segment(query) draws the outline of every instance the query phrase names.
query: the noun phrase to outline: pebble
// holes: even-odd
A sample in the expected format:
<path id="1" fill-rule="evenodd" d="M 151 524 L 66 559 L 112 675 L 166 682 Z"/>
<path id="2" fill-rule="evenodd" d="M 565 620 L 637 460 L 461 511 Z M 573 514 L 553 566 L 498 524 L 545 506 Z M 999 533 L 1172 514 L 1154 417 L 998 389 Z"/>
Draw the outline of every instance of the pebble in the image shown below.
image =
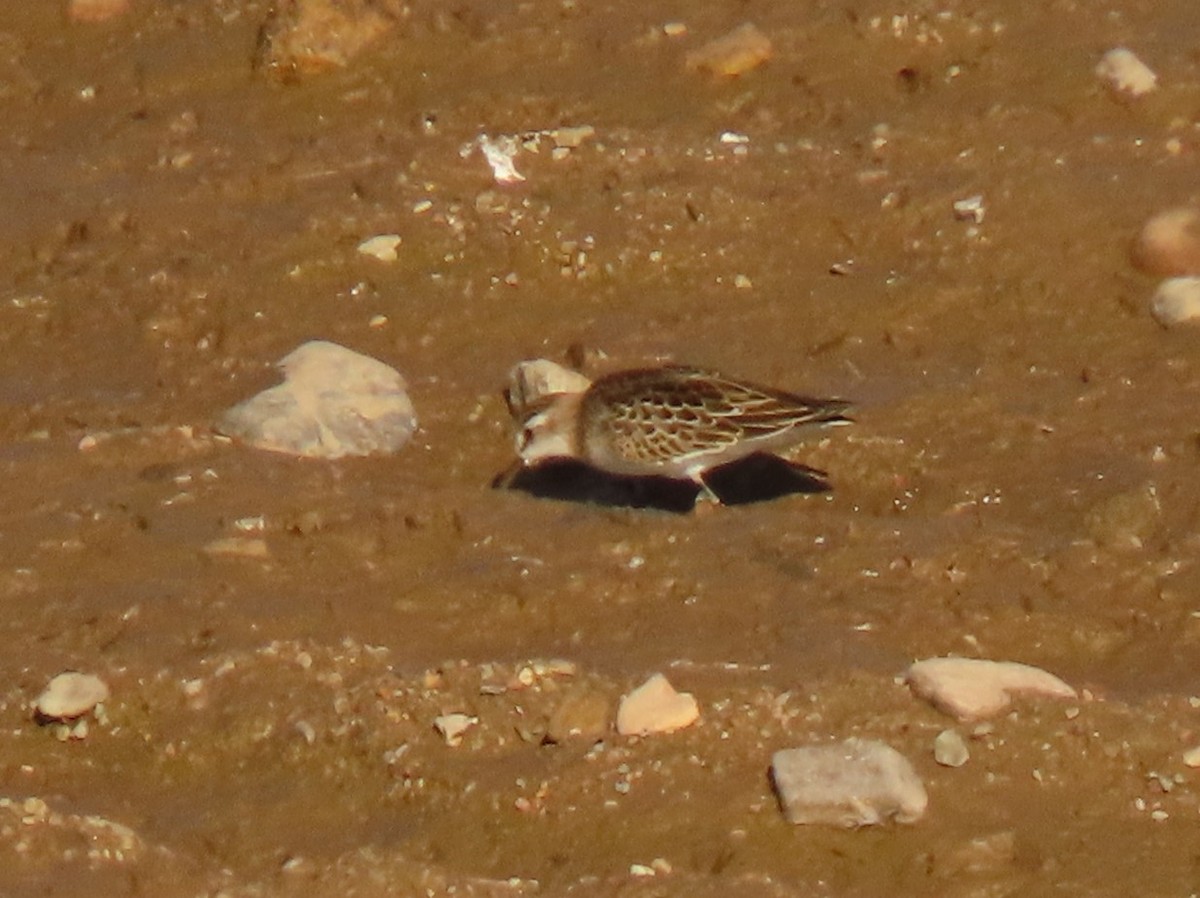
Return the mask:
<path id="1" fill-rule="evenodd" d="M 1165 276 L 1200 275 L 1200 207 L 1179 207 L 1156 214 L 1145 223 L 1133 245 L 1131 255 L 1135 265 L 1148 273 Z"/>
<path id="2" fill-rule="evenodd" d="M 241 536 L 230 536 L 217 538 L 206 543 L 202 550 L 204 554 L 213 557 L 235 557 L 256 560 L 268 560 L 271 556 L 269 547 L 265 539 Z"/>
<path id="3" fill-rule="evenodd" d="M 1183 763 L 1190 768 L 1200 768 L 1200 745 L 1185 751 L 1183 755 Z"/>
<path id="4" fill-rule="evenodd" d="M 396 26 L 398 20 L 406 11 L 400 3 L 375 0 L 290 0 L 274 5 L 261 30 L 257 66 L 284 78 L 299 72 L 320 72 L 345 66 L 364 49 Z"/>
<path id="5" fill-rule="evenodd" d="M 975 659 L 947 657 L 921 660 L 910 666 L 905 677 L 913 693 L 928 701 L 940 710 L 964 721 L 992 716 L 1008 708 L 1015 693 L 1062 699 L 1073 699 L 1077 697 L 1074 689 L 1057 677 L 1043 670 L 1026 664 Z"/>
<path id="6" fill-rule="evenodd" d="M 568 693 L 554 710 L 548 722 L 546 736 L 549 741 L 559 743 L 572 739 L 597 741 L 603 738 L 609 727 L 611 703 L 606 695 L 592 689 L 580 688 Z"/>
<path id="7" fill-rule="evenodd" d="M 381 234 L 362 241 L 357 247 L 357 251 L 361 254 L 371 256 L 383 262 L 395 262 L 398 258 L 397 248 L 402 241 L 401 236 L 394 234 Z"/>
<path id="8" fill-rule="evenodd" d="M 709 42 L 688 54 L 685 59 L 686 67 L 691 70 L 705 71 L 724 76 L 737 76 L 756 68 L 771 58 L 773 51 L 772 43 L 753 23 L 747 22 L 723 36 Z"/>
<path id="9" fill-rule="evenodd" d="M 890 746 L 880 741 L 851 738 L 840 744 L 802 747 L 777 751 L 772 758 L 771 775 L 785 818 L 793 824 L 832 824 L 849 828 L 878 824 L 894 818 L 899 823 L 911 823 L 922 817 L 929 802 L 922 781 L 906 758 Z"/>
<path id="10" fill-rule="evenodd" d="M 1163 280 L 1151 298 L 1151 314 L 1161 325 L 1168 327 L 1193 321 L 1200 317 L 1200 277 L 1196 276 L 1170 278 Z"/>
<path id="11" fill-rule="evenodd" d="M 448 746 L 458 746 L 467 730 L 478 723 L 478 718 L 462 713 L 452 713 L 435 718 L 434 727 L 443 737 Z"/>
<path id="12" fill-rule="evenodd" d="M 68 671 L 53 677 L 34 703 L 35 712 L 41 717 L 53 720 L 72 720 L 85 714 L 110 697 L 110 690 L 106 683 L 94 675 Z"/>
<path id="13" fill-rule="evenodd" d="M 945 729 L 935 737 L 933 751 L 935 760 L 939 765 L 955 768 L 961 767 L 969 760 L 970 754 L 965 741 L 958 731 L 951 729 Z"/>
<path id="14" fill-rule="evenodd" d="M 591 379 L 576 371 L 547 359 L 536 359 L 521 361 L 510 370 L 504 396 L 514 420 L 523 422 L 528 409 L 538 404 L 547 396 L 567 393 L 572 394 L 585 392 L 591 384 Z"/>
<path id="15" fill-rule="evenodd" d="M 1129 49 L 1121 47 L 1107 51 L 1095 68 L 1095 74 L 1114 91 L 1133 97 L 1139 97 L 1157 89 L 1157 75 Z"/>
<path id="16" fill-rule="evenodd" d="M 1085 516 L 1085 525 L 1089 535 L 1098 545 L 1117 550 L 1137 550 L 1142 548 L 1146 540 L 1152 537 L 1159 524 L 1162 511 L 1157 489 L 1153 483 L 1146 483 L 1135 488 L 1109 496 L 1095 503 Z"/>
<path id="17" fill-rule="evenodd" d="M 384 363 L 328 341 L 311 341 L 298 347 L 277 364 L 284 374 L 284 383 L 266 390 L 226 411 L 216 425 L 221 433 L 238 438 L 257 448 L 298 456 L 330 459 L 396 452 L 408 441 L 418 424 L 402 375 Z"/>
<path id="18" fill-rule="evenodd" d="M 67 17 L 69 21 L 74 22 L 89 23 L 102 22 L 124 14 L 131 8 L 131 0 L 70 0 L 67 7 Z"/>
<path id="19" fill-rule="evenodd" d="M 689 726 L 697 720 L 700 715 L 698 703 L 690 693 L 678 693 L 663 674 L 656 674 L 623 698 L 618 709 L 617 718 L 617 732 L 622 735 L 642 735 L 672 732 Z"/>

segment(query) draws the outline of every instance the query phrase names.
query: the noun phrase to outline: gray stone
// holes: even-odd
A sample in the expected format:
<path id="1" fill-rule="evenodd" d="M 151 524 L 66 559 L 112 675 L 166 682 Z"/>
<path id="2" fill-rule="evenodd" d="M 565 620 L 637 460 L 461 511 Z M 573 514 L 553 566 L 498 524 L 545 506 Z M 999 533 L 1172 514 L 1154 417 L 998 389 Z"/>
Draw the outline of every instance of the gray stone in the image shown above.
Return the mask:
<path id="1" fill-rule="evenodd" d="M 379 361 L 330 342 L 313 340 L 298 347 L 277 364 L 286 377 L 284 383 L 264 391 L 228 410 L 218 421 L 218 430 L 261 449 L 299 456 L 333 459 L 342 457 L 394 453 L 406 443 L 417 427 L 416 415 L 401 374 Z"/>
<path id="2" fill-rule="evenodd" d="M 883 742 L 852 738 L 840 744 L 801 747 L 776 752 L 772 760 L 771 774 L 783 813 L 789 822 L 799 824 L 828 824 L 850 827 L 878 824 L 892 819 L 902 823 L 915 822 L 924 814 L 928 801 L 923 783 L 906 758 Z"/>

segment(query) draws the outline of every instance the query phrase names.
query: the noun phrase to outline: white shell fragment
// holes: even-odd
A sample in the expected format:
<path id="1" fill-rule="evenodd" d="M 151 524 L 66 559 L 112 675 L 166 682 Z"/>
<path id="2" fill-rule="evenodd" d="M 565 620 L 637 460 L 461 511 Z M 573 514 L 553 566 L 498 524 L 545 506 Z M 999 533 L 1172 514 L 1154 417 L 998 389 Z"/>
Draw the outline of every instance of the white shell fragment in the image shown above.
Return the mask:
<path id="1" fill-rule="evenodd" d="M 567 393 L 574 394 L 585 392 L 591 383 L 590 379 L 578 372 L 546 359 L 521 361 L 510 370 L 505 395 L 511 413 L 516 421 L 523 419 L 526 411 L 539 403 L 548 396 Z"/>
<path id="2" fill-rule="evenodd" d="M 381 261 L 390 263 L 396 261 L 398 257 L 397 249 L 402 241 L 401 236 L 394 234 L 381 234 L 362 241 L 357 247 L 357 251 L 361 254 L 371 256 Z"/>
<path id="3" fill-rule="evenodd" d="M 403 377 L 394 369 L 377 360 L 330 342 L 312 341 L 299 346 L 277 364 L 285 376 L 285 381 L 229 409 L 218 421 L 218 429 L 257 448 L 299 456 L 329 459 L 395 452 L 407 442 L 418 425 Z"/>
<path id="4" fill-rule="evenodd" d="M 853 738 L 839 744 L 802 747 L 777 751 L 772 758 L 771 775 L 785 818 L 794 824 L 828 824 L 850 827 L 879 824 L 891 819 L 901 823 L 916 822 L 924 813 L 928 803 L 927 793 L 921 780 L 905 757 L 883 742 Z"/>
<path id="5" fill-rule="evenodd" d="M 1133 97 L 1138 97 L 1157 89 L 1157 75 L 1147 66 L 1129 49 L 1121 47 L 1107 51 L 1097 65 L 1095 71 L 1096 75 L 1115 91 Z"/>
<path id="6" fill-rule="evenodd" d="M 444 739 L 447 745 L 454 746 L 461 744 L 463 736 L 468 729 L 478 723 L 478 718 L 462 713 L 452 713 L 435 718 L 434 726 Z"/>
<path id="7" fill-rule="evenodd" d="M 1151 313 L 1158 322 L 1165 327 L 1194 321 L 1200 317 L 1200 276 L 1169 278 L 1160 283 L 1151 300 Z"/>
<path id="8" fill-rule="evenodd" d="M 954 216 L 958 220 L 971 222 L 979 225 L 984 219 L 986 212 L 983 195 L 974 195 L 969 197 L 955 201 L 953 205 Z"/>
<path id="9" fill-rule="evenodd" d="M 89 712 L 97 705 L 107 700 L 110 695 L 109 687 L 99 678 L 93 675 L 70 671 L 54 676 L 34 703 L 34 711 L 43 718 L 58 720 L 72 720 Z"/>
<path id="10" fill-rule="evenodd" d="M 958 731 L 953 729 L 942 730 L 935 738 L 933 751 L 935 760 L 939 765 L 955 768 L 961 767 L 969 760 L 970 754 L 964 739 Z"/>
<path id="11" fill-rule="evenodd" d="M 500 184 L 512 184 L 526 181 L 525 177 L 516 170 L 514 160 L 520 148 L 520 144 L 516 137 L 504 134 L 493 139 L 486 134 L 481 134 L 478 140 L 478 146 L 492 170 L 494 180 Z"/>
<path id="12" fill-rule="evenodd" d="M 617 730 L 620 735 L 644 735 L 656 733 L 669 733 L 689 726 L 697 720 L 700 715 L 698 703 L 690 693 L 678 693 L 662 674 L 656 674 L 623 698 L 619 706 L 617 716 Z"/>
<path id="13" fill-rule="evenodd" d="M 911 665 L 906 674 L 906 680 L 913 692 L 942 711 L 963 720 L 989 717 L 1008 708 L 1013 695 L 1022 694 L 1063 699 L 1077 698 L 1075 690 L 1059 678 L 1041 669 L 1021 663 L 947 657 L 922 660 Z"/>

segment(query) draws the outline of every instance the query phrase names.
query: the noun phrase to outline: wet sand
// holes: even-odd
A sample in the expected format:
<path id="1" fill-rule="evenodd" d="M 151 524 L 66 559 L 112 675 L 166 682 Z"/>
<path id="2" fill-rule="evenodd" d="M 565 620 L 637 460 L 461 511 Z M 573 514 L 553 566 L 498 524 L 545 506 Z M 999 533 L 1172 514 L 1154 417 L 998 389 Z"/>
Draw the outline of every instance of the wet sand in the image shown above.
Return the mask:
<path id="1" fill-rule="evenodd" d="M 1113 7 L 955 3 L 907 11 L 873 2 L 793 6 L 542 3 L 421 5 L 342 69 L 281 79 L 254 65 L 265 5 L 141 2 L 109 23 L 71 23 L 42 3 L 12 9 L 0 30 L 1 198 L 9 213 L 0 225 L 0 460 L 8 487 L 1 519 L 0 891 L 7 895 L 825 895 L 1186 894 L 1196 889 L 1197 773 L 1182 758 L 1200 739 L 1197 426 L 1191 412 L 1200 374 L 1196 331 L 1160 328 L 1147 309 L 1156 282 L 1130 265 L 1129 244 L 1150 214 L 1196 199 L 1200 73 L 1191 0 Z M 699 364 L 798 392 L 854 399 L 856 424 L 818 436 L 793 458 L 828 473 L 834 489 L 685 514 L 492 488 L 512 459 L 511 425 L 499 390 L 516 360 L 563 355 L 577 343 L 605 370 L 671 361 Z M 396 457 L 325 463 L 264 454 L 213 438 L 219 412 L 273 382 L 272 363 L 309 338 L 334 341 L 391 364 L 406 376 L 422 428 Z M 773 750 L 855 736 L 884 739 L 913 761 L 931 796 L 919 823 L 849 831 L 784 823 L 766 775 Z M 951 654 L 1035 663 L 1082 690 L 1078 703 L 1026 700 L 985 724 L 956 724 L 895 681 L 913 659 Z M 699 699 L 701 721 L 671 736 L 546 742 L 549 720 L 565 701 L 616 701 L 656 670 Z M 52 675 L 71 668 L 101 675 L 114 694 L 83 740 L 34 721 L 29 705 Z M 685 54 L 749 19 L 773 42 L 772 59 L 735 79 L 689 70 Z M 565 153 L 523 149 L 514 161 L 526 182 L 500 186 L 473 141 L 586 125 L 596 133 Z M 1092 73 L 1101 52 L 1128 45 L 1160 75 L 1160 90 L 1135 101 L 1112 96 Z M 933 762 L 933 737 L 957 725 L 972 754 L 958 770 Z M 454 711 L 479 718 L 458 747 L 447 746 L 432 721 Z M 358 254 L 362 239 L 391 232 L 403 238 L 394 264 Z M 211 552 L 216 539 L 263 539 L 267 558 Z M 983 220 L 956 218 L 953 203 L 979 195 Z"/>

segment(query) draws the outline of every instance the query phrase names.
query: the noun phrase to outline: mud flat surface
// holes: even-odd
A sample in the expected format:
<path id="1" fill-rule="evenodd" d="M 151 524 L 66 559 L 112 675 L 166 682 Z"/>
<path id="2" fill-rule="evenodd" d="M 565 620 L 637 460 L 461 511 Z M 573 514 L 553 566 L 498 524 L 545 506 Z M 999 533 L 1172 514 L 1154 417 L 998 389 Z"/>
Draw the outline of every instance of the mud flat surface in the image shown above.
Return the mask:
<path id="1" fill-rule="evenodd" d="M 1160 327 L 1148 309 L 1157 281 L 1130 264 L 1129 245 L 1149 215 L 1200 199 L 1200 56 L 1193 0 L 1116 3 L 586 3 L 347 4 L 373 39 L 318 70 L 263 56 L 281 26 L 264 3 L 139 1 L 101 22 L 73 21 L 57 3 L 10 3 L 0 30 L 0 464 L 5 484 L 0 526 L 0 892 L 6 895 L 444 895 L 813 896 L 1189 895 L 1200 881 L 1200 758 L 1200 506 L 1200 329 Z M 562 355 L 575 344 L 602 370 L 669 361 L 695 363 L 784 388 L 857 401 L 856 423 L 802 446 L 797 459 L 828 472 L 835 489 L 688 513 L 491 487 L 512 460 L 511 424 L 499 391 L 514 361 Z M 210 428 L 220 412 L 273 382 L 270 364 L 309 339 L 334 340 L 402 371 L 422 426 L 395 457 L 329 463 L 270 455 L 217 439 Z M 851 830 L 786 823 L 766 772 L 776 750 L 855 737 L 883 740 L 909 758 L 930 796 L 920 821 Z M 1036 664 L 1080 690 L 1077 701 L 1024 698 L 988 721 L 955 722 L 897 680 L 913 659 L 949 655 Z M 619 737 L 611 725 L 620 698 L 657 671 L 698 700 L 701 719 L 677 733 Z M 85 725 L 36 719 L 32 704 L 52 677 L 68 669 L 97 675 L 112 693 Z M 688 56 L 748 21 L 770 42 L 769 58 L 733 77 Z M 1158 75 L 1157 89 L 1136 98 L 1113 93 L 1093 71 L 1104 52 L 1127 46 Z M 513 136 L 519 183 L 497 183 L 479 142 Z M 357 251 L 377 235 L 397 235 L 394 262 Z M 935 738 L 951 737 L 960 767 L 934 761 Z M 449 740 L 434 720 L 461 714 L 467 729 Z"/>

